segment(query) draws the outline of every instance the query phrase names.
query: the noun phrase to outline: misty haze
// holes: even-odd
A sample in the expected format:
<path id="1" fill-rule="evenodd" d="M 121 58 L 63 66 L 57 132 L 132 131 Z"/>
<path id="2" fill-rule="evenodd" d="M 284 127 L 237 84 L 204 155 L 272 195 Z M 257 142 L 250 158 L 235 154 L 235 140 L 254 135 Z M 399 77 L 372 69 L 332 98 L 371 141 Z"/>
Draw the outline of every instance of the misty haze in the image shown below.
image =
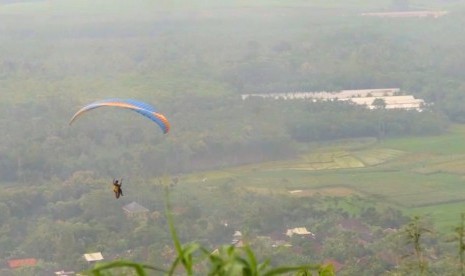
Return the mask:
<path id="1" fill-rule="evenodd" d="M 0 275 L 408 275 L 465 275 L 465 0 L 267 0 L 0 0 Z"/>

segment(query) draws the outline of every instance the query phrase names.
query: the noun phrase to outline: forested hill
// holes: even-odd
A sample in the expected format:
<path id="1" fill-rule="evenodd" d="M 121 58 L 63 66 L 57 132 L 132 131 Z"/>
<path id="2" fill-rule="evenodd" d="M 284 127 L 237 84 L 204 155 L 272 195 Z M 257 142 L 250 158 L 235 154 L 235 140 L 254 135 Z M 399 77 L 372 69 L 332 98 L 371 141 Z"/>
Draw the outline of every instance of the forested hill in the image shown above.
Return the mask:
<path id="1" fill-rule="evenodd" d="M 449 5 L 450 13 L 441 18 L 371 18 L 360 16 L 361 12 L 392 9 L 392 2 L 385 1 L 365 6 L 355 1 L 345 4 L 329 4 L 323 8 L 318 3 L 301 6 L 291 4 L 257 5 L 236 7 L 228 2 L 221 6 L 150 5 L 143 0 L 117 7 L 104 1 L 96 6 L 83 0 L 76 8 L 73 1 L 56 2 L 51 8 L 46 1 L 3 4 L 0 10 L 3 24 L 0 57 L 2 152 L 0 169 L 5 180 L 14 182 L 20 175 L 40 178 L 65 177 L 77 170 L 95 169 L 105 175 L 123 171 L 141 175 L 151 175 L 162 172 L 181 172 L 291 156 L 298 150 L 297 143 L 365 136 L 387 136 L 437 134 L 445 128 L 448 120 L 461 122 L 465 115 L 462 103 L 465 76 L 461 67 L 465 60 L 462 49 L 465 42 L 461 33 L 463 10 L 459 3 Z M 240 101 L 239 95 L 243 93 L 257 93 L 375 88 L 396 87 L 434 104 L 424 113 L 372 111 L 337 103 L 315 104 L 300 102 Z M 154 104 L 173 124 L 172 132 L 164 137 L 148 123 L 129 114 L 100 109 L 69 128 L 67 121 L 78 108 L 88 102 L 107 97 L 137 98 Z M 431 8 L 443 8 L 439 3 L 432 1 Z M 147 7 L 139 16 L 134 12 L 142 7 Z"/>
<path id="2" fill-rule="evenodd" d="M 373 276 L 388 271 L 396 264 L 375 254 L 386 249 L 384 238 L 398 237 L 384 235 L 385 228 L 401 228 L 408 220 L 390 204 L 379 209 L 376 202 L 383 194 L 367 204 L 355 189 L 343 201 L 338 197 L 322 198 L 318 191 L 308 197 L 291 197 L 282 184 L 291 190 L 294 169 L 282 174 L 250 170 L 249 178 L 229 177 L 222 169 L 235 165 L 290 158 L 312 151 L 322 143 L 335 140 L 386 141 L 393 137 L 441 135 L 453 123 L 465 123 L 465 34 L 465 1 L 423 0 L 311 0 L 204 1 L 200 0 L 63 0 L 41 1 L 0 0 L 0 188 L 0 270 L 9 259 L 34 257 L 41 260 L 44 269 L 89 268 L 82 258 L 82 253 L 104 251 L 109 260 L 119 258 L 161 264 L 169 263 L 173 256 L 171 240 L 163 212 L 163 186 L 170 186 L 175 204 L 175 217 L 182 241 L 198 240 L 213 247 L 229 241 L 235 227 L 257 236 L 281 233 L 289 227 L 312 225 L 319 239 L 313 241 L 294 239 L 295 251 L 275 251 L 274 263 L 301 260 L 313 263 L 332 258 L 354 263 L 354 276 L 366 267 L 357 262 L 372 263 Z M 422 112 L 404 110 L 372 109 L 337 101 L 317 102 L 299 100 L 241 99 L 241 94 L 304 91 L 333 91 L 371 88 L 400 88 L 400 92 L 424 99 L 427 103 Z M 153 122 L 133 112 L 111 108 L 94 109 L 69 126 L 69 120 L 83 105 L 105 98 L 133 98 L 152 104 L 171 122 L 171 131 L 165 135 Z M 368 17 L 361 13 L 414 10 L 448 11 L 441 17 Z M 126 218 L 121 207 L 136 200 L 150 210 L 144 220 Z M 337 226 L 351 217 L 361 221 L 370 237 L 366 240 Z M 113 177 L 124 177 L 128 193 L 120 200 L 113 200 L 110 182 Z M 419 162 L 414 168 L 405 168 L 394 181 L 409 181 L 419 170 L 424 180 L 431 171 Z M 443 174 L 444 169 L 433 167 L 431 172 L 444 177 L 458 188 L 460 174 Z M 403 256 L 395 239 L 390 244 L 390 257 Z M 336 183 L 343 184 L 358 177 L 341 175 Z M 340 240 L 352 246 L 354 239 L 361 243 L 342 251 Z M 202 171 L 216 168 L 209 183 Z M 458 200 L 451 190 L 441 196 Z M 443 267 L 452 268 L 456 262 L 451 258 Z M 433 160 L 452 161 L 441 155 Z M 305 189 L 307 179 L 302 177 L 301 189 Z M 270 189 L 269 183 L 276 185 L 278 193 Z M 224 227 L 226 218 L 231 228 Z M 271 246 L 259 250 L 265 253 Z"/>

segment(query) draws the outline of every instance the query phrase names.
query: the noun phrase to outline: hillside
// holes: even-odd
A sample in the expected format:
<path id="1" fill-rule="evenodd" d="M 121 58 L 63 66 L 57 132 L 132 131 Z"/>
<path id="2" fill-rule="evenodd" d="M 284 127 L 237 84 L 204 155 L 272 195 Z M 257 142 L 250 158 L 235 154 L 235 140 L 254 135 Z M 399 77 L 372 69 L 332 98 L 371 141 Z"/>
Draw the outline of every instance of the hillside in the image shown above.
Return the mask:
<path id="1" fill-rule="evenodd" d="M 95 265 L 84 261 L 83 254 L 101 252 L 107 261 L 123 259 L 167 267 L 175 256 L 165 211 L 165 189 L 169 189 L 174 221 L 182 244 L 193 240 L 211 250 L 231 243 L 237 230 L 254 249 L 260 261 L 268 258 L 273 266 L 337 261 L 341 275 L 404 273 L 415 271 L 415 253 L 404 234 L 417 222 L 439 236 L 422 235 L 429 272 L 444 275 L 457 273 L 456 243 L 444 243 L 461 222 L 465 152 L 463 140 L 465 117 L 464 37 L 465 1 L 309 1 L 206 1 L 90 0 L 8 1 L 0 1 L 0 96 L 0 188 L 0 258 L 4 275 L 39 275 L 61 270 L 83 270 Z M 365 107 L 345 102 L 293 99 L 275 100 L 265 97 L 242 100 L 241 94 L 273 95 L 285 91 L 342 91 L 384 88 L 393 86 L 409 94 L 409 100 L 423 98 L 425 105 L 420 111 Z M 136 113 L 111 107 L 92 110 L 69 126 L 72 115 L 87 103 L 106 98 L 129 98 L 148 103 L 169 120 L 172 129 L 165 135 L 153 122 Z M 447 10 L 443 17 L 384 18 L 361 16 L 365 12 L 419 10 Z M 124 178 L 124 196 L 116 200 L 112 195 L 111 179 Z M 33 267 L 10 269 L 7 260 L 36 259 Z M 315 238 L 282 236 L 287 230 L 306 228 Z M 140 216 L 131 211 L 136 202 L 144 210 Z M 410 255 L 404 262 L 398 256 Z"/>

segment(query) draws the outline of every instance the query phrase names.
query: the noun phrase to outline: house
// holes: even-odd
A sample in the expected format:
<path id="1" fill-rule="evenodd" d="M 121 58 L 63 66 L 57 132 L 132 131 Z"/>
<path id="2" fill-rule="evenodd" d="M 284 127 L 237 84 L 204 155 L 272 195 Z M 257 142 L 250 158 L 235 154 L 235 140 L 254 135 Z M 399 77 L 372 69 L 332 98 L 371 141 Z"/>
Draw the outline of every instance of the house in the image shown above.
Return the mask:
<path id="1" fill-rule="evenodd" d="M 240 231 L 236 230 L 233 235 L 234 238 L 242 238 L 242 233 Z"/>
<path id="2" fill-rule="evenodd" d="M 8 264 L 9 268 L 13 269 L 21 267 L 30 266 L 36 266 L 38 261 L 34 258 L 26 258 L 24 259 L 14 259 L 8 260 Z"/>
<path id="3" fill-rule="evenodd" d="M 308 236 L 314 238 L 315 236 L 314 234 L 310 232 L 304 227 L 299 227 L 297 228 L 287 229 L 286 233 L 285 233 L 288 237 L 292 237 L 295 233 L 295 235 L 304 236 Z"/>
<path id="4" fill-rule="evenodd" d="M 400 229 L 390 228 L 391 227 L 387 228 L 382 231 L 384 235 L 385 234 L 393 234 L 398 232 L 399 230 Z"/>
<path id="5" fill-rule="evenodd" d="M 147 217 L 149 210 L 143 206 L 135 202 L 132 202 L 122 207 L 127 217 Z"/>
<path id="6" fill-rule="evenodd" d="M 233 245 L 236 247 L 244 247 L 244 243 L 242 239 L 242 234 L 241 232 L 236 230 L 234 234 L 233 235 L 233 239 L 231 243 Z"/>
<path id="7" fill-rule="evenodd" d="M 90 253 L 84 254 L 84 256 L 85 260 L 89 262 L 93 262 L 100 261 L 104 259 L 102 253 L 100 252 L 96 252 L 94 253 Z"/>

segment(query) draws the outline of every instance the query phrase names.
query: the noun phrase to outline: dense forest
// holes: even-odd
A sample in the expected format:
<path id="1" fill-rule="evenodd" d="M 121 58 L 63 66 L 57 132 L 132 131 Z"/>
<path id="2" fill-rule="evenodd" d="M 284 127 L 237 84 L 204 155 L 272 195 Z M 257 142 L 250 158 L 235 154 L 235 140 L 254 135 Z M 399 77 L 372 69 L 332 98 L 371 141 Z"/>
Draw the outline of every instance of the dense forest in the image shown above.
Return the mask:
<path id="1" fill-rule="evenodd" d="M 33 257 L 41 260 L 39 267 L 15 271 L 1 270 L 2 275 L 40 275 L 63 269 L 82 270 L 90 267 L 81 257 L 86 252 L 103 251 L 109 260 L 121 258 L 162 265 L 170 263 L 173 257 L 170 235 L 164 215 L 164 187 L 169 187 L 174 207 L 175 223 L 183 242 L 196 241 L 212 249 L 230 242 L 236 230 L 240 229 L 261 258 L 269 258 L 273 264 L 322 263 L 329 259 L 345 264 L 340 275 L 380 275 L 388 271 L 402 275 L 412 269 L 415 253 L 403 239 L 403 234 L 413 227 L 410 223 L 425 224 L 425 248 L 431 274 L 452 275 L 456 272 L 455 244 L 444 243 L 432 234 L 434 226 L 426 220 L 412 220 L 394 208 L 376 205 L 372 199 L 355 196 L 345 198 L 318 196 L 297 199 L 268 192 L 252 194 L 235 185 L 240 179 L 214 181 L 204 185 L 183 182 L 186 175 L 235 166 L 291 158 L 337 140 L 373 138 L 377 141 L 398 137 L 441 135 L 453 124 L 465 123 L 465 34 L 465 5 L 464 1 L 358 1 L 311 1 L 307 4 L 297 1 L 257 1 L 253 4 L 242 1 L 193 1 L 189 4 L 178 1 L 102 1 L 98 4 L 91 1 L 66 0 L 62 1 L 0 1 L 0 94 L 0 188 L 0 260 Z M 304 91 L 332 91 L 393 87 L 427 101 L 423 111 L 375 109 L 339 101 L 316 102 L 300 100 L 241 99 L 241 94 Z M 148 119 L 121 110 L 105 109 L 92 111 L 70 126 L 69 119 L 83 105 L 102 98 L 135 98 L 152 103 L 169 119 L 173 130 L 164 136 Z M 311 225 L 316 239 L 291 237 L 292 250 L 284 245 L 274 252 L 270 250 L 273 244 L 267 237 L 301 225 Z M 363 12 L 411 10 L 448 10 L 447 15 L 437 18 L 381 18 L 361 16 Z M 118 202 L 109 197 L 111 178 L 127 178 L 130 197 Z M 142 218 L 127 218 L 120 205 L 136 201 L 151 211 Z M 349 213 L 345 205 L 355 206 Z"/>

